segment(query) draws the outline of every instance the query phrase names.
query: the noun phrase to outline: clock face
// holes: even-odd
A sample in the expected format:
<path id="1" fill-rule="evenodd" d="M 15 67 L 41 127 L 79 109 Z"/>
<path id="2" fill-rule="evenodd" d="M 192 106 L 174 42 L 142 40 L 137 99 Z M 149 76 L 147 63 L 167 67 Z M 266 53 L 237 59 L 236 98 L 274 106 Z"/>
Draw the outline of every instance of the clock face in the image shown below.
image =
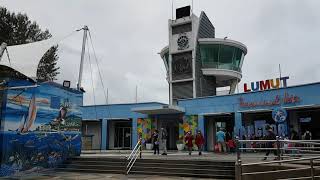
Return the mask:
<path id="1" fill-rule="evenodd" d="M 181 34 L 178 39 L 177 41 L 178 49 L 179 50 L 183 50 L 189 48 L 189 39 L 185 34 Z"/>

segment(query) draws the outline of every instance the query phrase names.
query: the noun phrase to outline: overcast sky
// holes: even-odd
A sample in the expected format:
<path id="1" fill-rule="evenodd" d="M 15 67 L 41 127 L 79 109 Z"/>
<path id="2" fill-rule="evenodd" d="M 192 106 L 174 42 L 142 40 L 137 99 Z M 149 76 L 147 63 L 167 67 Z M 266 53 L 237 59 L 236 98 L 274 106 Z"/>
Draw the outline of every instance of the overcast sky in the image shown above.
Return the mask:
<path id="1" fill-rule="evenodd" d="M 65 36 L 80 28 L 84 25 L 88 25 L 91 31 L 94 47 L 97 53 L 104 84 L 109 93 L 109 103 L 129 103 L 135 101 L 135 90 L 138 85 L 138 102 L 155 101 L 168 103 L 168 84 L 165 78 L 165 67 L 162 60 L 158 54 L 162 48 L 168 44 L 168 20 L 171 16 L 171 0 L 165 0 L 49 0 L 0 0 L 0 6 L 4 6 L 13 12 L 22 12 L 27 14 L 29 18 L 35 21 L 44 29 L 48 28 L 53 36 Z M 242 92 L 242 83 L 279 77 L 278 64 L 281 64 L 282 76 L 289 76 L 288 85 L 316 82 L 320 80 L 320 63 L 319 59 L 320 37 L 320 0 L 243 0 L 239 1 L 229 0 L 194 0 L 194 13 L 199 16 L 201 11 L 205 11 L 216 29 L 216 37 L 221 38 L 225 37 L 242 42 L 249 48 L 242 68 L 243 72 L 243 77 L 238 89 Z M 64 79 L 71 80 L 75 87 L 78 75 L 82 38 L 82 31 L 72 35 L 60 43 L 59 51 L 61 72 L 58 82 L 61 83 Z M 83 85 L 86 91 L 83 104 L 94 104 L 89 62 L 87 56 L 84 70 Z M 96 105 L 105 103 L 97 66 L 93 65 L 93 75 L 96 99 Z M 192 1 L 176 0 L 175 6 L 179 7 Z M 91 61 L 95 62 L 92 54 Z"/>

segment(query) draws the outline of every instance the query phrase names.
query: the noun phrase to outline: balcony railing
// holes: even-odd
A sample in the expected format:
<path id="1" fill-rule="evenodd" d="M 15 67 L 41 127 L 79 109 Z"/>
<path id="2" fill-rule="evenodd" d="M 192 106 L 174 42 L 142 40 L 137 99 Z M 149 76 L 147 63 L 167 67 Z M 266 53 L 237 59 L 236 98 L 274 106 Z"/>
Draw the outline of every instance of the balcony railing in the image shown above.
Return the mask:
<path id="1" fill-rule="evenodd" d="M 225 63 L 209 62 L 202 62 L 202 68 L 209 68 L 220 69 L 224 69 L 236 71 L 241 73 L 241 68 L 240 68 L 233 64 Z"/>

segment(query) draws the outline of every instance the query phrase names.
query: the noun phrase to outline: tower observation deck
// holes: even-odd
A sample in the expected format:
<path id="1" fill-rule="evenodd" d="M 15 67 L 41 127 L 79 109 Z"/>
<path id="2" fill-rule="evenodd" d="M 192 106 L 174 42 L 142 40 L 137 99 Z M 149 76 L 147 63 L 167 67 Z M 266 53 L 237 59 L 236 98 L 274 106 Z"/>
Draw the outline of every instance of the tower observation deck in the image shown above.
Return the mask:
<path id="1" fill-rule="evenodd" d="M 170 104 L 176 104 L 176 100 L 217 95 L 217 88 L 225 87 L 228 91 L 227 94 L 233 94 L 242 77 L 242 73 L 241 69 L 244 59 L 244 57 L 247 53 L 247 48 L 243 43 L 225 38 L 215 38 L 215 29 L 209 19 L 203 11 L 199 17 L 190 13 L 190 7 L 188 6 L 176 10 L 176 15 L 177 19 L 173 20 L 169 20 L 169 45 L 165 47 L 161 50 L 160 55 L 164 62 L 167 73 L 167 80 L 169 84 L 169 92 Z"/>

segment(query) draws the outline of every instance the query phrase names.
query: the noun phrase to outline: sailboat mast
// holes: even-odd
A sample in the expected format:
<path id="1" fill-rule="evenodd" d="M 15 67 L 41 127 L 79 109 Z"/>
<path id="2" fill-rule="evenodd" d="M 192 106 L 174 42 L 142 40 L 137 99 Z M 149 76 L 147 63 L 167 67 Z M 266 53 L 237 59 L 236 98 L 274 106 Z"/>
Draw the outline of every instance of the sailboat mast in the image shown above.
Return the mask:
<path id="1" fill-rule="evenodd" d="M 81 58 L 80 65 L 79 76 L 78 80 L 77 89 L 80 90 L 81 86 L 82 76 L 83 70 L 83 66 L 85 51 L 85 47 L 87 38 L 87 34 L 88 30 L 89 30 L 87 26 L 85 25 L 82 29 L 84 30 L 83 39 L 82 47 Z"/>

